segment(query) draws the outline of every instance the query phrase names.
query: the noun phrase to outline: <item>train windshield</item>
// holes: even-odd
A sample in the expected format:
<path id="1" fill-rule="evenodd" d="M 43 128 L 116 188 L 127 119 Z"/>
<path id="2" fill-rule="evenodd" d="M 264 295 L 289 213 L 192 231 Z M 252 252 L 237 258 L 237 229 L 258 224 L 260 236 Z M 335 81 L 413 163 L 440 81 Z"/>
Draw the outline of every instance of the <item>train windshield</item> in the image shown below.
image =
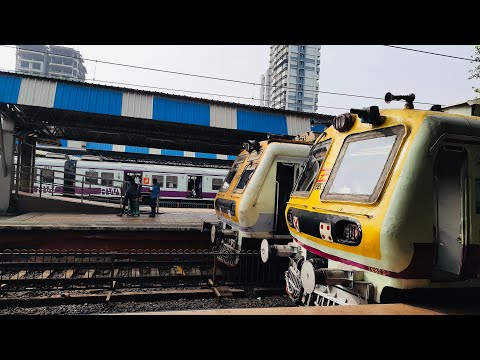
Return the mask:
<path id="1" fill-rule="evenodd" d="M 302 172 L 298 180 L 294 189 L 294 192 L 308 192 L 310 191 L 320 169 L 324 160 L 331 143 L 331 140 L 326 140 L 316 145 L 312 148 L 308 157 L 304 163 Z"/>
<path id="2" fill-rule="evenodd" d="M 241 178 L 239 180 L 235 189 L 235 192 L 242 192 L 246 187 L 254 172 L 256 168 L 257 164 L 251 164 L 247 166 L 242 174 Z"/>
<path id="3" fill-rule="evenodd" d="M 336 163 L 333 168 L 331 177 L 327 183 L 324 191 L 327 199 L 350 200 L 354 200 L 366 202 L 370 202 L 375 199 L 378 195 L 398 149 L 404 131 L 404 127 L 393 127 L 365 133 L 354 135 L 346 139 L 341 149 Z"/>
<path id="4" fill-rule="evenodd" d="M 236 174 L 238 170 L 239 165 L 243 163 L 245 160 L 247 156 L 245 155 L 241 155 L 243 156 L 238 156 L 229 172 L 226 176 L 224 182 L 219 191 L 224 192 L 228 190 L 232 181 Z"/>

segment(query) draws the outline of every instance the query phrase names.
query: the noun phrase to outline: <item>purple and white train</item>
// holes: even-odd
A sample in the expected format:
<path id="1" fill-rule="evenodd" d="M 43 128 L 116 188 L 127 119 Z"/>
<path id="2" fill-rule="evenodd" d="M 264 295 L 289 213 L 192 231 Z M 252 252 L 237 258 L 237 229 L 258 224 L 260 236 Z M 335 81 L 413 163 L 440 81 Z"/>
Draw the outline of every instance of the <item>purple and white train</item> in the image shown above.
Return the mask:
<path id="1" fill-rule="evenodd" d="M 121 196 L 124 183 L 129 175 L 134 177 L 136 183 L 140 185 L 142 196 L 147 198 L 154 178 L 160 185 L 160 199 L 214 199 L 222 184 L 229 169 L 178 166 L 113 162 L 89 160 L 70 160 L 54 158 L 36 157 L 35 161 L 36 175 L 34 181 L 33 193 L 42 191 L 42 196 L 55 195 L 70 195 L 102 197 L 115 199 Z"/>

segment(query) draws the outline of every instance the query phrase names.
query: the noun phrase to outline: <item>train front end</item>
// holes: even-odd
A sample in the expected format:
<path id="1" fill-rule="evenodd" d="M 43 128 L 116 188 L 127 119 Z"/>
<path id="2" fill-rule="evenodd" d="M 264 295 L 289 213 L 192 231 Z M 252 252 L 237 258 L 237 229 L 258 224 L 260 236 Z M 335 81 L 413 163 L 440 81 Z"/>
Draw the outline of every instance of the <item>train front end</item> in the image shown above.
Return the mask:
<path id="1" fill-rule="evenodd" d="M 421 290 L 479 287 L 480 243 L 480 213 L 478 209 L 480 168 L 477 163 L 480 153 L 480 118 L 462 116 L 434 111 L 419 111 L 411 109 L 378 111 L 376 106 L 338 116 L 322 138 L 312 148 L 308 161 L 316 161 L 316 166 L 306 167 L 300 178 L 315 179 L 304 183 L 308 186 L 294 189 L 285 213 L 288 228 L 294 240 L 288 247 L 264 246 L 268 254 L 279 253 L 290 256 L 290 265 L 286 273 L 287 291 L 294 301 L 307 305 L 348 305 L 397 301 Z"/>
<path id="2" fill-rule="evenodd" d="M 299 173 L 301 165 L 308 154 L 310 146 L 307 142 L 282 139 L 271 139 L 259 142 L 253 141 L 245 143 L 245 149 L 239 154 L 215 199 L 215 210 L 220 223 L 211 226 L 211 240 L 222 253 L 234 253 L 244 250 L 259 250 L 261 241 L 265 239 L 271 239 L 275 244 L 287 243 L 291 238 L 284 220 L 284 211 L 296 177 Z M 228 259 L 236 259 L 234 256 Z"/>

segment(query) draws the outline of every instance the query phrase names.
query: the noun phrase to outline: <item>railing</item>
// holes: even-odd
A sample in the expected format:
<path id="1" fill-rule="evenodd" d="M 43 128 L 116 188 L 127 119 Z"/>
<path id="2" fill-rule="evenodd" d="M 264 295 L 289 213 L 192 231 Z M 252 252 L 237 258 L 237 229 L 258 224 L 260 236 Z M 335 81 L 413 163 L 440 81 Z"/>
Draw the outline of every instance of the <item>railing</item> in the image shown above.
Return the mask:
<path id="1" fill-rule="evenodd" d="M 213 198 L 211 203 L 198 203 L 194 201 L 171 200 L 167 200 L 159 199 L 157 203 L 158 208 L 201 208 L 214 209 L 214 207 Z"/>
<path id="2" fill-rule="evenodd" d="M 234 268 L 225 266 L 217 260 L 219 256 L 232 256 L 228 254 L 204 250 L 157 250 L 153 251 L 143 250 L 125 250 L 121 252 L 110 252 L 94 250 L 24 250 L 6 250 L 0 253 L 0 293 L 4 291 L 43 290 L 86 288 L 125 287 L 133 286 L 152 287 L 183 287 L 212 285 L 243 286 L 285 287 L 283 264 L 272 262 L 262 263 L 259 251 L 244 251 L 234 254 L 239 260 Z"/>
<path id="3" fill-rule="evenodd" d="M 41 198 L 43 196 L 65 196 L 79 198 L 81 202 L 90 201 L 112 203 L 117 203 L 122 206 L 124 194 L 125 181 L 122 180 L 108 179 L 103 178 L 104 181 L 107 180 L 112 184 L 104 185 L 100 185 L 109 189 L 108 193 L 105 189 L 105 194 L 101 194 L 101 188 L 97 187 L 93 188 L 94 192 L 100 191 L 100 196 L 92 192 L 92 184 L 97 186 L 102 183 L 102 178 L 97 176 L 89 176 L 76 173 L 38 167 L 33 167 L 25 165 L 19 165 L 15 164 L 14 181 L 14 192 L 16 195 L 20 191 L 36 194 Z M 52 172 L 54 176 L 46 176 L 41 173 L 47 171 Z M 70 179 L 66 179 L 65 175 L 70 176 Z M 77 180 L 79 176 L 82 180 Z"/>

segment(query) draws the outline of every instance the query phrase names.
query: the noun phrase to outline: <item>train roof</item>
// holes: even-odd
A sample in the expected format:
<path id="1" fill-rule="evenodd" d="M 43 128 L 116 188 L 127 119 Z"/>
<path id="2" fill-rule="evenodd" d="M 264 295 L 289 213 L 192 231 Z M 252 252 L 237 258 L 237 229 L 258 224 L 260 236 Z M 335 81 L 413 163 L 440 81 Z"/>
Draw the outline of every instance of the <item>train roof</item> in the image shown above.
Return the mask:
<path id="1" fill-rule="evenodd" d="M 431 117 L 440 123 L 446 122 L 451 122 L 460 126 L 467 124 L 469 124 L 471 130 L 475 129 L 480 130 L 480 116 L 474 116 L 435 110 L 424 110 L 395 108 L 393 109 L 380 109 L 380 115 L 386 117 L 387 124 L 421 123 L 427 118 Z M 385 126 L 385 121 L 382 120 L 381 124 L 372 125 L 371 123 L 354 119 L 348 128 L 342 129 L 337 129 L 336 125 L 331 125 L 323 131 L 332 135 L 338 132 L 335 130 L 337 130 L 345 134 L 357 133 L 359 131 L 365 131 L 371 129 L 380 128 Z M 316 142 L 321 141 L 323 137 L 318 137 Z M 338 118 L 349 114 L 338 115 Z"/>
<path id="2" fill-rule="evenodd" d="M 77 169 L 99 170 L 142 171 L 152 172 L 179 173 L 179 174 L 183 173 L 203 175 L 213 175 L 224 176 L 228 171 L 228 169 L 205 168 L 199 167 L 175 166 L 166 165 L 144 164 L 123 163 L 115 162 L 93 161 L 78 160 L 76 163 L 77 165 Z M 59 167 L 63 168 L 65 161 L 64 159 L 48 158 L 37 157 L 36 160 L 36 165 L 42 165 Z"/>
<path id="3" fill-rule="evenodd" d="M 396 109 L 380 109 L 381 113 L 387 116 L 402 116 L 402 113 L 409 112 L 413 112 L 418 117 L 425 117 L 430 116 L 450 118 L 460 118 L 477 121 L 480 121 L 480 116 L 465 115 L 457 113 L 441 111 L 424 110 L 395 108 Z"/>

